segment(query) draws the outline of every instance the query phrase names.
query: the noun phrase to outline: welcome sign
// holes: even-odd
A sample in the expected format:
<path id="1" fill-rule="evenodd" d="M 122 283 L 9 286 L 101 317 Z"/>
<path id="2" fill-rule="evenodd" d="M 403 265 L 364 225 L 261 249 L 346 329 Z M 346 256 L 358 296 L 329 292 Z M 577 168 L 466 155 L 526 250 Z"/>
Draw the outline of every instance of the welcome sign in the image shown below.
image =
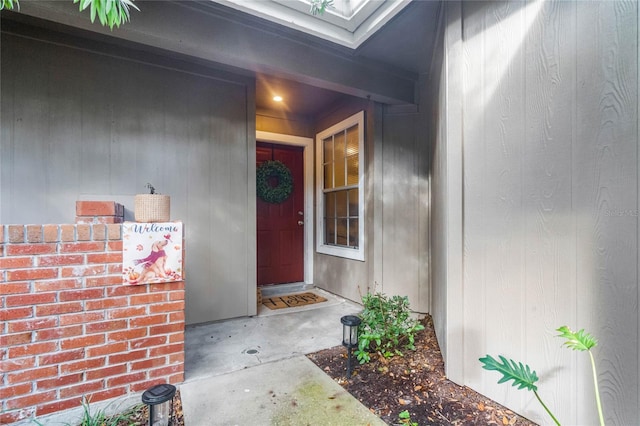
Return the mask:
<path id="1" fill-rule="evenodd" d="M 123 225 L 123 283 L 129 285 L 182 281 L 183 277 L 183 222 L 148 223 L 126 222 Z"/>

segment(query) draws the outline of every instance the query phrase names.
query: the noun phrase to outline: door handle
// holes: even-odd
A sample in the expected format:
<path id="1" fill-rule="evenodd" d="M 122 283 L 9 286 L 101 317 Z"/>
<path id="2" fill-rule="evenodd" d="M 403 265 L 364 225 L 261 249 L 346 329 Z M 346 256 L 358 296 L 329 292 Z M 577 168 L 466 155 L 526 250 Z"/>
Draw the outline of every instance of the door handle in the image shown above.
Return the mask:
<path id="1" fill-rule="evenodd" d="M 304 224 L 304 222 L 300 220 L 301 221 L 299 221 L 296 223 L 300 226 L 303 226 Z"/>

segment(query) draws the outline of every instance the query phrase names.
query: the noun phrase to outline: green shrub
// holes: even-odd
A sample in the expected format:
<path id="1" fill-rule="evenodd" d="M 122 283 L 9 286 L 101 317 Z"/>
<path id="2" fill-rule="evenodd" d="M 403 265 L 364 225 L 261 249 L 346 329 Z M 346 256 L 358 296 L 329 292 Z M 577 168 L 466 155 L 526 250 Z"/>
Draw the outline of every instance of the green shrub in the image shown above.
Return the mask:
<path id="1" fill-rule="evenodd" d="M 414 350 L 415 332 L 425 329 L 423 325 L 410 317 L 409 301 L 407 296 L 396 296 L 389 297 L 381 293 L 372 294 L 368 292 L 362 299 L 364 310 L 360 315 L 362 322 L 358 331 L 359 339 L 358 348 L 355 353 L 361 365 L 370 361 L 370 352 L 378 352 L 387 358 L 397 355 L 402 355 L 400 348 Z"/>

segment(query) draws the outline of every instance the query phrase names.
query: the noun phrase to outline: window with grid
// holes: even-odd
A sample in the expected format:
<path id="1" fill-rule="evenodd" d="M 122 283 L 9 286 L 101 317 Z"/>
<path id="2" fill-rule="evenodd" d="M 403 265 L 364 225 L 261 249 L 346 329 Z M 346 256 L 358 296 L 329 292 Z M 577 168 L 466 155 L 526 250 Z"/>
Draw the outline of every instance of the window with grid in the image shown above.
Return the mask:
<path id="1" fill-rule="evenodd" d="M 363 241 L 364 237 L 363 192 L 363 180 L 364 112 L 361 112 L 318 134 L 316 139 L 317 147 L 317 207 L 317 248 L 318 252 L 364 261 Z"/>

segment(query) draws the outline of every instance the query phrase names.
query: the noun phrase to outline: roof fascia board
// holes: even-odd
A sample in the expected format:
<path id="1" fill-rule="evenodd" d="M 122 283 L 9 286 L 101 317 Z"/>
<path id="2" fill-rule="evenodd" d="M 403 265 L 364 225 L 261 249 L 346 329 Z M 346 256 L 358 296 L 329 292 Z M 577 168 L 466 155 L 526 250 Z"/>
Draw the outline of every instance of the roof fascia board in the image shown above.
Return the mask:
<path id="1" fill-rule="evenodd" d="M 205 8 L 198 8 L 190 2 L 142 2 L 140 11 L 132 14 L 132 21 L 113 31 L 90 22 L 87 13 L 78 13 L 77 5 L 67 1 L 22 1 L 19 13 L 82 29 L 107 36 L 189 56 L 211 62 L 256 72 L 262 72 L 358 97 L 368 97 L 381 103 L 415 103 L 415 88 L 417 79 L 372 64 L 352 56 L 341 55 L 329 50 L 323 50 L 295 39 L 286 37 L 215 15 L 214 10 L 208 13 Z"/>

